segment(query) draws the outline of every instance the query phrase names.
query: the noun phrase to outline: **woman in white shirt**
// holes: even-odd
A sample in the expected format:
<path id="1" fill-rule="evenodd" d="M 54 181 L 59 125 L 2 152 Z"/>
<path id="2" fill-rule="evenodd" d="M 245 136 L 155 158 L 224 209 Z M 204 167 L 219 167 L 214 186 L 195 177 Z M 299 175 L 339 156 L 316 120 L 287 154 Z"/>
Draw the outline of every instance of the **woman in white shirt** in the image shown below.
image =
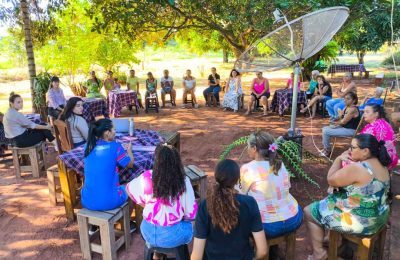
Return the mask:
<path id="1" fill-rule="evenodd" d="M 186 72 L 186 76 L 183 79 L 182 86 L 183 84 L 183 99 L 182 99 L 184 103 L 181 108 L 185 108 L 185 102 L 187 98 L 187 94 L 189 94 L 190 93 L 193 100 L 194 106 L 196 108 L 198 108 L 198 106 L 195 94 L 196 80 L 191 74 L 191 70 L 188 69 Z"/>
<path id="2" fill-rule="evenodd" d="M 75 148 L 87 142 L 88 137 L 88 130 L 89 132 L 88 124 L 82 116 L 83 110 L 83 100 L 78 97 L 71 97 L 68 101 L 64 110 L 60 115 L 59 119 L 63 121 L 68 122 L 69 124 L 74 145 Z"/>
<path id="3" fill-rule="evenodd" d="M 36 124 L 30 120 L 19 111 L 23 108 L 23 101 L 20 95 L 16 94 L 12 92 L 9 98 L 9 104 L 10 106 L 6 113 L 5 113 L 3 121 L 5 134 L 6 138 L 14 140 L 16 146 L 21 148 L 33 146 L 47 139 L 49 142 L 53 142 L 55 139 L 51 132 L 51 126 L 47 125 L 42 125 Z"/>

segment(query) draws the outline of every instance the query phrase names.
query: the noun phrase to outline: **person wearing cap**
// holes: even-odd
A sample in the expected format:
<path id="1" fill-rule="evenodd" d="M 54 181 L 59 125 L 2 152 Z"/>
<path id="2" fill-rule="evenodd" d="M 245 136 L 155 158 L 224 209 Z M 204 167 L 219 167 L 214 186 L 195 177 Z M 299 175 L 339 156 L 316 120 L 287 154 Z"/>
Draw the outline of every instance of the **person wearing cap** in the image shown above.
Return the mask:
<path id="1" fill-rule="evenodd" d="M 313 70 L 311 74 L 311 78 L 308 89 L 306 91 L 307 99 L 311 99 L 312 98 L 314 94 L 318 84 L 317 77 L 320 74 L 318 70 Z"/>
<path id="2" fill-rule="evenodd" d="M 383 93 L 384 89 L 381 87 L 377 87 L 373 95 L 371 94 L 367 94 L 362 103 L 363 104 L 359 106 L 359 109 L 363 111 L 367 105 L 371 105 L 375 104 L 381 106 L 382 106 L 384 101 L 381 97 Z"/>
<path id="3" fill-rule="evenodd" d="M 114 86 L 114 82 L 113 73 L 112 71 L 108 71 L 107 73 L 107 77 L 104 81 L 103 84 L 106 91 L 108 97 L 108 92 L 112 90 L 113 90 Z"/>
<path id="4" fill-rule="evenodd" d="M 61 89 L 59 84 L 60 82 L 59 77 L 55 76 L 51 78 L 49 89 L 46 96 L 47 96 L 48 114 L 53 120 L 57 119 L 59 115 L 62 111 L 66 103 L 66 99 L 64 95 L 63 90 Z"/>

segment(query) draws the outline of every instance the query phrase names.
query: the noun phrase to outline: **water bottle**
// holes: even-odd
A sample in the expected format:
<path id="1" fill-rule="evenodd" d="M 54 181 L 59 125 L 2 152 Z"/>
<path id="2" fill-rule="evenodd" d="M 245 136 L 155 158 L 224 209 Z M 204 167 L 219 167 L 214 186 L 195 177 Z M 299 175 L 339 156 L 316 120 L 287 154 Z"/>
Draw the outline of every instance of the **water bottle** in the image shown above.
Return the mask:
<path id="1" fill-rule="evenodd" d="M 129 121 L 129 135 L 132 137 L 134 133 L 134 123 L 133 118 L 130 118 Z"/>

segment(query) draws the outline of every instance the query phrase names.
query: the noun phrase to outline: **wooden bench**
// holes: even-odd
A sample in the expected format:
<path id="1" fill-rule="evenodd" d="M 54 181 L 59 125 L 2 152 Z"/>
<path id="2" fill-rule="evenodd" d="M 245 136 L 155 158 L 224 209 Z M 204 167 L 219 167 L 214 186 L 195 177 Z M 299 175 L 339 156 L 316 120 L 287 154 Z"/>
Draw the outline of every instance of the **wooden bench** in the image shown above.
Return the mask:
<path id="1" fill-rule="evenodd" d="M 296 231 L 293 232 L 276 238 L 268 239 L 267 240 L 267 244 L 269 247 L 278 245 L 282 243 L 282 242 L 286 242 L 286 255 L 285 259 L 288 260 L 294 260 L 295 258 L 295 249 L 296 235 Z M 267 260 L 269 259 L 269 255 L 268 254 L 265 258 L 265 260 Z"/>
<path id="2" fill-rule="evenodd" d="M 79 231 L 80 243 L 83 256 L 84 259 L 92 259 L 92 251 L 102 254 L 103 258 L 108 260 L 117 259 L 117 251 L 121 246 L 125 244 L 125 250 L 129 248 L 131 239 L 130 234 L 130 220 L 128 203 L 126 203 L 120 207 L 113 210 L 105 211 L 94 211 L 83 208 L 79 211 L 77 215 Z M 90 237 L 89 234 L 89 225 L 94 225 L 99 227 L 101 244 L 98 244 L 92 241 L 96 238 L 97 232 Z M 115 229 L 115 225 L 118 221 L 121 227 L 120 229 Z"/>
<path id="3" fill-rule="evenodd" d="M 377 241 L 377 245 L 378 249 L 376 259 L 383 260 L 385 240 L 387 228 L 385 224 L 376 234 L 369 236 L 361 237 L 363 236 L 358 236 L 350 234 L 342 234 L 336 231 L 330 230 L 329 239 L 328 260 L 337 260 L 338 258 L 337 254 L 338 250 L 338 242 L 341 235 L 345 239 L 354 243 L 358 246 L 357 253 L 357 260 L 372 260 L 374 246 Z"/>
<path id="4" fill-rule="evenodd" d="M 21 178 L 21 172 L 32 172 L 33 177 L 39 178 L 42 171 L 45 171 L 45 165 L 43 149 L 44 144 L 45 143 L 41 142 L 33 146 L 24 148 L 14 147 L 10 147 L 13 155 L 13 162 L 15 170 L 16 178 Z M 29 164 L 23 164 L 27 158 L 29 158 Z"/>

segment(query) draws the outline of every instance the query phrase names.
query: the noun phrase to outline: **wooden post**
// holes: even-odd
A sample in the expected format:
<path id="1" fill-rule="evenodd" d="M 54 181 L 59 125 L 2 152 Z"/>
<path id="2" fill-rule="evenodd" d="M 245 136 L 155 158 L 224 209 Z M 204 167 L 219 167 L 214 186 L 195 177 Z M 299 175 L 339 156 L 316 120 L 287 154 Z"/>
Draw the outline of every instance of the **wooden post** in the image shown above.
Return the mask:
<path id="1" fill-rule="evenodd" d="M 78 215 L 77 217 L 78 219 L 79 234 L 80 238 L 80 243 L 81 249 L 83 256 L 84 259 L 92 259 L 91 257 L 91 253 L 90 240 L 88 230 L 89 232 L 88 226 L 89 226 L 87 217 Z"/>
<path id="2" fill-rule="evenodd" d="M 295 250 L 296 236 L 296 232 L 291 232 L 293 233 L 288 234 L 286 238 L 286 260 L 294 260 L 295 258 Z"/>
<path id="3" fill-rule="evenodd" d="M 72 190 L 70 189 L 75 187 L 70 187 L 70 182 L 68 172 L 68 170 L 65 164 L 59 159 L 58 160 L 58 166 L 61 189 L 63 194 L 64 199 L 64 203 L 66 214 L 68 221 L 74 221 L 75 218 L 74 213 L 74 206 L 73 201 L 74 203 L 75 197 L 73 200 L 71 196 L 75 194 L 75 192 L 70 191 Z"/>
<path id="4" fill-rule="evenodd" d="M 361 243 L 358 246 L 357 256 L 357 260 L 370 260 L 372 255 L 372 252 L 370 255 L 371 239 L 369 238 L 363 238 Z M 373 248 L 373 245 L 372 246 Z"/>
<path id="5" fill-rule="evenodd" d="M 100 225 L 100 231 L 101 241 L 102 253 L 103 259 L 108 260 L 113 260 L 117 259 L 116 254 L 117 249 L 115 247 L 115 238 L 114 223 L 109 222 L 105 222 Z"/>
<path id="6" fill-rule="evenodd" d="M 18 153 L 16 149 L 12 149 L 13 158 L 13 162 L 15 170 L 16 178 L 19 179 L 21 178 L 21 175 L 20 162 Z"/>
<path id="7" fill-rule="evenodd" d="M 48 170 L 47 173 L 48 185 L 49 191 L 49 195 L 50 205 L 55 206 L 56 206 L 57 201 L 56 190 L 56 186 L 54 173 Z"/>
<path id="8" fill-rule="evenodd" d="M 40 168 L 39 164 L 40 166 L 38 155 L 39 150 L 38 148 L 34 148 L 29 150 L 29 154 L 31 166 L 32 173 L 33 177 L 38 178 L 40 177 L 41 166 Z"/>
<path id="9" fill-rule="evenodd" d="M 329 241 L 328 256 L 328 260 L 337 260 L 338 242 L 340 235 L 341 234 L 333 230 L 330 230 L 329 233 Z"/>

